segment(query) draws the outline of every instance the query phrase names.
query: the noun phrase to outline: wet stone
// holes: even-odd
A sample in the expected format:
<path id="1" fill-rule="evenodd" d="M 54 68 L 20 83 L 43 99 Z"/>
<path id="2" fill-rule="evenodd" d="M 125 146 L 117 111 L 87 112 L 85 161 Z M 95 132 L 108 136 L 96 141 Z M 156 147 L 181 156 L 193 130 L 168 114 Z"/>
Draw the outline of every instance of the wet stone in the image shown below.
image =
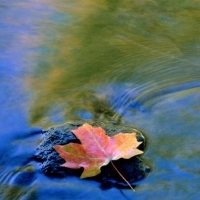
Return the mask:
<path id="1" fill-rule="evenodd" d="M 80 176 L 83 170 L 84 169 L 80 169 L 76 170 L 59 166 L 65 162 L 58 154 L 53 148 L 54 145 L 63 145 L 67 144 L 71 142 L 80 143 L 80 142 L 71 131 L 72 130 L 76 129 L 84 123 L 82 120 L 77 122 L 71 122 L 52 127 L 46 130 L 43 130 L 43 138 L 37 150 L 35 157 L 36 160 L 41 163 L 41 168 L 43 173 L 48 176 L 60 177 L 64 177 L 72 175 Z M 136 182 L 145 178 L 150 171 L 150 167 L 147 165 L 142 157 L 143 154 L 127 159 L 120 159 L 113 162 L 117 168 L 129 182 L 130 184 L 134 186 Z M 127 133 L 136 132 L 137 140 L 142 142 L 138 148 L 144 152 L 146 150 L 147 142 L 144 134 L 140 131 L 132 127 L 123 126 L 114 124 L 110 124 L 96 121 L 97 122 L 86 122 L 93 126 L 103 128 L 109 136 L 111 136 L 120 133 L 118 132 Z M 100 181 L 102 188 L 109 188 L 113 186 L 120 187 L 127 187 L 127 184 L 122 179 L 110 163 L 108 165 L 101 167 L 101 173 L 95 177 L 89 178 Z"/>

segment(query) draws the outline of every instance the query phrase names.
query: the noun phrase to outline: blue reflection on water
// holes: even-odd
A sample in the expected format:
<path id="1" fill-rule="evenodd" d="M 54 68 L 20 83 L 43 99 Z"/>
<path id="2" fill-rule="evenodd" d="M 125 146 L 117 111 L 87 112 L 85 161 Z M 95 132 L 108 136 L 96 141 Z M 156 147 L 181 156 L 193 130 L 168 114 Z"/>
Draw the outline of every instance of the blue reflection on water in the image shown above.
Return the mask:
<path id="1" fill-rule="evenodd" d="M 32 42 L 32 38 L 37 44 L 38 29 L 38 21 L 48 19 L 48 15 L 51 10 L 47 5 L 30 1 L 25 2 L 17 1 L 3 1 L 0 17 L 0 28 L 1 32 L 0 41 L 0 112 L 0 150 L 1 188 L 0 195 L 10 195 L 7 199 L 12 199 L 12 194 L 19 195 L 19 199 L 27 199 L 33 197 L 36 199 L 62 199 L 66 198 L 77 199 L 110 199 L 110 197 L 117 199 L 198 199 L 200 194 L 199 190 L 200 184 L 200 178 L 199 157 L 200 153 L 199 146 L 200 136 L 199 132 L 200 128 L 200 104 L 199 81 L 188 82 L 177 85 L 173 83 L 171 87 L 166 88 L 162 87 L 158 90 L 140 94 L 142 87 L 137 90 L 132 87 L 116 84 L 113 88 L 114 91 L 119 91 L 122 93 L 111 93 L 108 101 L 114 109 L 123 116 L 123 123 L 140 127 L 150 135 L 150 145 L 145 157 L 150 159 L 154 169 L 152 174 L 145 180 L 139 184 L 134 195 L 130 190 L 118 190 L 115 188 L 105 191 L 100 190 L 98 183 L 86 180 L 80 180 L 75 177 L 69 177 L 65 179 L 55 179 L 44 176 L 40 171 L 40 167 L 32 158 L 39 142 L 41 140 L 40 129 L 30 128 L 28 123 L 29 109 L 29 105 L 32 98 L 31 94 L 24 84 L 25 77 L 31 72 L 34 65 L 34 52 L 38 46 Z M 199 62 L 194 55 L 189 58 L 197 68 L 196 75 L 198 77 Z M 80 118 L 89 119 L 92 117 L 90 112 L 78 113 Z M 51 20 L 58 21 L 62 19 L 62 15 L 52 15 Z M 176 22 L 164 16 L 160 16 L 161 20 L 176 24 Z M 50 33 L 46 35 L 51 39 L 54 36 Z M 54 122 L 62 121 L 59 117 Z M 19 186 L 19 188 L 14 190 L 14 186 Z M 194 49 L 199 49 L 197 44 Z"/>

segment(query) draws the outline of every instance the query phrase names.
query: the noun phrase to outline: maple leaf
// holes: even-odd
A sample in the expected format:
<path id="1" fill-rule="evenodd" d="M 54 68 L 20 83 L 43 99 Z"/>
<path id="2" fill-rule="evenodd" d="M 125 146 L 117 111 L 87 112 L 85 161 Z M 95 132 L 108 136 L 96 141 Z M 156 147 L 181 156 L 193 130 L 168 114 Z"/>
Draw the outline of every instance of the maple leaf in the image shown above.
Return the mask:
<path id="1" fill-rule="evenodd" d="M 62 146 L 63 145 L 57 145 L 53 147 L 66 162 L 60 166 L 76 169 L 83 167 L 84 169 L 83 174 L 82 172 L 81 178 L 84 178 L 94 176 L 100 173 L 100 167 L 107 165 L 110 161 L 114 160 L 118 160 L 119 158 L 123 158 L 128 159 L 136 155 L 144 153 L 136 148 L 142 143 L 137 141 L 136 133 L 120 133 L 111 137 L 107 136 L 105 131 L 100 127 L 93 127 L 89 124 L 85 123 L 77 129 L 72 131 L 75 135 L 81 142 L 81 144 L 74 143 L 70 143 L 66 145 Z"/>

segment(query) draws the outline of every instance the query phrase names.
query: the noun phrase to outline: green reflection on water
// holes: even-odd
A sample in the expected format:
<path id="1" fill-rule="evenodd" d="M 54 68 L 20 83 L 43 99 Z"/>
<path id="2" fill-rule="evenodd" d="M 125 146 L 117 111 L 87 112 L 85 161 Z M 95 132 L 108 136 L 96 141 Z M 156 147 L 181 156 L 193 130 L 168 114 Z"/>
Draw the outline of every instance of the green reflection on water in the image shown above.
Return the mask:
<path id="1" fill-rule="evenodd" d="M 123 0 L 116 1 L 101 0 L 97 2 L 87 0 L 63 1 L 57 2 L 52 0 L 49 4 L 55 9 L 47 22 L 40 22 L 46 26 L 40 30 L 43 42 L 38 60 L 38 65 L 36 68 L 35 76 L 29 80 L 33 86 L 35 93 L 34 99 L 31 110 L 31 123 L 35 123 L 45 125 L 49 125 L 51 112 L 52 108 L 56 106 L 57 112 L 64 116 L 64 119 L 72 119 L 77 117 L 75 113 L 76 110 L 83 110 L 88 111 L 93 114 L 93 118 L 103 118 L 116 116 L 115 111 L 111 109 L 107 101 L 107 96 L 95 96 L 94 92 L 97 85 L 116 83 L 125 83 L 127 82 L 137 84 L 147 92 L 158 90 L 181 83 L 198 80 L 200 72 L 197 68 L 198 63 L 196 60 L 199 54 L 199 42 L 200 28 L 199 24 L 200 14 L 200 2 L 187 0 L 178 1 L 166 0 Z"/>
<path id="2" fill-rule="evenodd" d="M 25 196 L 27 200 L 37 200 L 38 198 L 37 192 L 35 191 L 34 187 L 28 190 L 26 189 L 28 188 L 20 186 L 14 185 L 15 186 L 2 185 L 0 188 L 1 194 L 5 194 L 4 195 L 0 197 L 3 199 L 10 200 L 19 199 L 23 199 L 24 197 Z"/>
<path id="3" fill-rule="evenodd" d="M 7 179 L 11 178 L 11 183 L 13 178 L 14 182 L 12 184 L 2 183 L 1 184 L 0 189 L 1 199 L 11 200 L 16 199 L 24 199 L 25 196 L 27 200 L 32 199 L 38 200 L 38 196 L 36 191 L 36 187 L 33 185 L 29 186 L 29 179 L 31 179 L 30 175 L 28 173 L 27 176 L 21 176 L 20 178 L 20 173 L 24 173 L 22 172 L 29 173 L 34 173 L 34 169 L 33 166 L 29 165 L 27 166 L 22 166 L 18 168 L 14 171 L 9 174 L 6 175 L 7 172 L 5 172 L 5 176 L 7 176 L 6 180 Z M 18 175 L 18 180 L 16 183 L 15 181 L 17 178 L 17 173 Z"/>

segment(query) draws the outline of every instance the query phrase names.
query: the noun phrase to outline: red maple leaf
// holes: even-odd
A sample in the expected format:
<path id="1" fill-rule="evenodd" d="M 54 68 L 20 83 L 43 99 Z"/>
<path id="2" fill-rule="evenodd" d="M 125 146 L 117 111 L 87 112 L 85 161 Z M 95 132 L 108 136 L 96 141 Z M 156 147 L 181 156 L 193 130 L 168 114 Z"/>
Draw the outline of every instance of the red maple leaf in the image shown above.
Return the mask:
<path id="1" fill-rule="evenodd" d="M 128 159 L 136 155 L 144 153 L 136 148 L 142 143 L 138 142 L 136 137 L 136 133 L 120 133 L 111 137 L 107 136 L 105 131 L 100 127 L 93 127 L 86 123 L 77 129 L 72 131 L 75 135 L 81 142 L 81 144 L 74 143 L 70 143 L 64 146 L 58 145 L 54 146 L 54 148 L 59 154 L 66 162 L 61 166 L 76 169 L 83 167 L 84 169 L 83 174 L 82 172 L 81 178 L 84 178 L 94 176 L 100 173 L 100 167 L 107 165 L 110 161 L 114 160 L 118 160 L 119 158 L 123 158 Z M 118 171 L 115 167 L 114 168 Z"/>

